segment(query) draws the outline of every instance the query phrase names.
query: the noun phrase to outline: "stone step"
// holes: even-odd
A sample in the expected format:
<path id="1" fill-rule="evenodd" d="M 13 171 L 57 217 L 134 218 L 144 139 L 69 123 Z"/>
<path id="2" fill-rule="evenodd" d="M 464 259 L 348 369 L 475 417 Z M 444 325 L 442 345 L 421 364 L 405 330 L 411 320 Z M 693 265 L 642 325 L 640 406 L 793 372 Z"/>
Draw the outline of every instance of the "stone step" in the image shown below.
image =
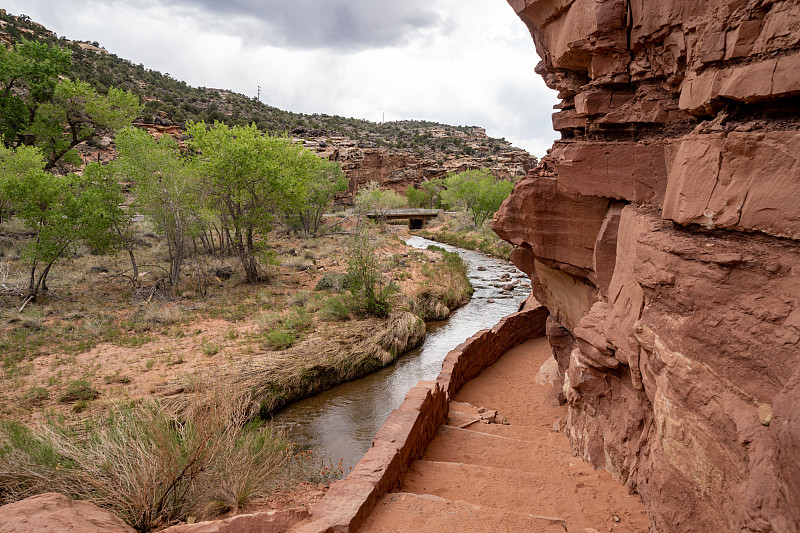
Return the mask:
<path id="1" fill-rule="evenodd" d="M 421 460 L 414 462 L 406 475 L 403 487 L 404 492 L 432 495 L 449 500 L 463 501 L 486 508 L 502 511 L 536 515 L 555 516 L 565 520 L 570 532 L 582 532 L 587 528 L 605 531 L 626 532 L 630 533 L 647 531 L 647 521 L 641 512 L 641 504 L 637 497 L 628 495 L 623 486 L 609 492 L 607 474 L 594 471 L 582 464 L 577 466 L 570 472 L 550 472 L 545 470 L 546 474 L 511 469 L 450 462 L 438 462 Z"/>
<path id="2" fill-rule="evenodd" d="M 363 526 L 359 529 L 359 533 L 417 533 L 421 532 L 454 533 L 472 532 L 477 533 L 495 533 L 499 532 L 514 533 L 528 532 L 551 533 L 567 533 L 566 523 L 556 517 L 537 516 L 518 512 L 493 509 L 463 501 L 451 500 L 435 496 L 405 493 L 389 493 L 382 497 Z"/>
<path id="3" fill-rule="evenodd" d="M 512 424 L 490 423 L 481 422 L 480 418 L 459 413 L 451 414 L 448 417 L 447 426 L 479 432 L 507 437 L 522 440 L 542 441 L 550 443 L 554 443 L 559 442 L 565 445 L 563 436 L 558 437 L 558 433 L 561 429 L 560 423 L 549 426 L 528 426 Z"/>
<path id="4" fill-rule="evenodd" d="M 516 469 L 522 471 L 569 471 L 572 464 L 582 464 L 580 460 L 573 458 L 565 439 L 556 440 L 557 434 L 549 432 L 526 430 L 517 427 L 488 424 L 480 424 L 479 431 L 442 425 L 424 453 L 423 459 Z M 529 439 L 522 440 L 503 435 L 503 431 L 511 434 L 527 431 Z"/>

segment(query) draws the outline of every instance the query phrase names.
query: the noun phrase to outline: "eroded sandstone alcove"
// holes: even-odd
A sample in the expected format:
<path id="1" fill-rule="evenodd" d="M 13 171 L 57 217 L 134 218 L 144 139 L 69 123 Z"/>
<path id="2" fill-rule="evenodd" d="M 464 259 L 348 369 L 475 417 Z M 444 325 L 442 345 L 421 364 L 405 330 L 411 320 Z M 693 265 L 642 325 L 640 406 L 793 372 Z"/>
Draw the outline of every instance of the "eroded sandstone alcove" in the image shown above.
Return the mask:
<path id="1" fill-rule="evenodd" d="M 539 166 L 521 181 L 494 220 L 495 231 L 517 246 L 512 260 L 532 277 L 535 296 L 552 312 L 547 332 L 557 356 L 569 409 L 568 427 L 573 451 L 597 467 L 606 468 L 643 496 L 655 531 L 800 531 L 800 112 L 800 4 L 793 0 L 508 0 L 530 30 L 541 61 L 536 70 L 561 97 L 552 125 L 563 134 Z"/>

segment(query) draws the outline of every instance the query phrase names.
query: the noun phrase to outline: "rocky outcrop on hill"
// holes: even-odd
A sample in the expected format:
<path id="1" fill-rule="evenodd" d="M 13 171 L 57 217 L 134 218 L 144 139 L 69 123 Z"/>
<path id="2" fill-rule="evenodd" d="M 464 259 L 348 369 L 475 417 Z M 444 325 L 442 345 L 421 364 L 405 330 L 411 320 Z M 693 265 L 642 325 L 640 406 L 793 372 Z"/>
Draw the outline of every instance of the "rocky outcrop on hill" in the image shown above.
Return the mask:
<path id="1" fill-rule="evenodd" d="M 537 168 L 521 181 L 494 219 L 495 231 L 517 247 L 511 258 L 530 275 L 535 296 L 551 311 L 548 328 L 569 408 L 567 424 L 573 451 L 592 464 L 610 471 L 644 498 L 654 531 L 800 531 L 800 163 L 800 4 L 791 0 L 667 1 L 653 4 L 634 0 L 507 0 L 530 29 L 541 61 L 536 70 L 562 99 L 552 123 L 563 134 Z"/>
<path id="2" fill-rule="evenodd" d="M 453 154 L 391 149 L 377 146 L 373 141 L 358 141 L 345 137 L 306 137 L 295 139 L 307 148 L 316 152 L 320 157 L 339 162 L 348 180 L 348 191 L 343 200 L 352 201 L 358 188 L 372 182 L 378 183 L 382 189 L 391 189 L 402 194 L 409 185 L 414 185 L 427 180 L 445 177 L 447 173 L 479 169 L 488 169 L 497 177 L 504 179 L 521 178 L 535 165 L 537 159 L 523 150 L 514 148 L 507 142 L 492 155 L 477 155 Z M 478 141 L 473 140 L 473 151 L 479 151 L 482 147 Z M 482 137 L 489 139 L 483 132 Z"/>

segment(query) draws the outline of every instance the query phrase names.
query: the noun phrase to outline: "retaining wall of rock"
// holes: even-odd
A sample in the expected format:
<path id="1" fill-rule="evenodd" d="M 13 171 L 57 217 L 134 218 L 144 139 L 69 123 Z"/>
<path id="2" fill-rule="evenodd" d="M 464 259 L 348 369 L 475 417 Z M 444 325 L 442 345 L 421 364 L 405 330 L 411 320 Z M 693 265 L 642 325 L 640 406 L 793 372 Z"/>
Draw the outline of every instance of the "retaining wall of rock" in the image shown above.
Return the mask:
<path id="1" fill-rule="evenodd" d="M 530 339 L 545 336 L 548 311 L 544 306 L 535 305 L 503 319 L 491 329 L 480 331 L 450 352 L 445 357 L 442 370 L 435 381 L 422 381 L 410 390 L 401 406 L 393 411 L 373 440 L 372 447 L 344 480 L 333 483 L 328 492 L 312 511 L 311 521 L 289 530 L 295 533 L 351 533 L 359 529 L 381 495 L 401 486 L 405 475 L 412 462 L 421 456 L 439 426 L 446 421 L 450 399 L 464 384 L 478 375 L 481 371 L 494 363 L 509 349 Z"/>

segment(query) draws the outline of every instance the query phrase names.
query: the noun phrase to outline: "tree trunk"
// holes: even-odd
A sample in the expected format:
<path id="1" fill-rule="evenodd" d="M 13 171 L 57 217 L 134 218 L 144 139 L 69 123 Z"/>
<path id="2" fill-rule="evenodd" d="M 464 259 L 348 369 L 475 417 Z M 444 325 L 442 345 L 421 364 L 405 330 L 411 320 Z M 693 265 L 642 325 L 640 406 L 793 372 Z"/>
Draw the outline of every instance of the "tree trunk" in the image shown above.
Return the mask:
<path id="1" fill-rule="evenodd" d="M 246 230 L 246 241 L 242 247 L 241 254 L 242 262 L 246 277 L 247 283 L 252 284 L 256 284 L 260 282 L 260 279 L 258 273 L 258 266 L 254 256 L 253 247 L 253 231 L 251 227 Z"/>
<path id="2" fill-rule="evenodd" d="M 132 279 L 134 284 L 138 284 L 138 277 L 139 273 L 138 270 L 138 266 L 133 250 L 133 246 L 129 245 L 127 248 L 129 255 L 132 267 Z"/>

